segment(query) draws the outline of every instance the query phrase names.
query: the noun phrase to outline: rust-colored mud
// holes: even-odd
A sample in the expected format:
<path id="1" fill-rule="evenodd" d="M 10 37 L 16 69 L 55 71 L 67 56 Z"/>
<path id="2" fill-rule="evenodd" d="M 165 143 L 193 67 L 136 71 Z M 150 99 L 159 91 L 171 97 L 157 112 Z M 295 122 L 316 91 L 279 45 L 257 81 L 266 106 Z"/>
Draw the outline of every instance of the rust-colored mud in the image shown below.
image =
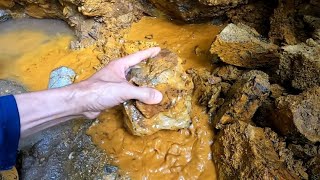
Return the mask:
<path id="1" fill-rule="evenodd" d="M 216 179 L 215 167 L 212 160 L 210 147 L 213 139 L 213 133 L 209 122 L 209 118 L 204 108 L 198 106 L 195 97 L 193 103 L 193 107 L 191 116 L 193 124 L 191 128 L 177 131 L 161 131 L 149 136 L 141 137 L 134 136 L 128 133 L 123 125 L 123 113 L 120 107 L 113 108 L 108 110 L 99 117 L 99 122 L 94 125 L 89 129 L 88 133 L 96 144 L 115 158 L 111 163 L 119 166 L 122 172 L 127 174 L 134 179 Z M 15 61 L 3 61 L 8 63 L 6 67 L 1 69 L 0 78 L 9 78 L 17 80 L 24 84 L 31 90 L 41 90 L 47 88 L 49 74 L 55 68 L 61 66 L 68 66 L 75 70 L 78 75 L 77 80 L 78 81 L 86 78 L 95 72 L 94 67 L 98 65 L 97 54 L 93 48 L 88 48 L 81 50 L 73 51 L 68 48 L 72 37 L 67 35 L 63 35 L 52 38 L 40 32 L 22 31 L 6 34 L 7 37 L 1 39 L 7 43 L 7 46 L 16 42 L 21 42 L 16 39 L 23 33 L 24 37 L 29 37 L 29 39 L 25 39 L 21 45 L 15 46 L 14 52 L 18 52 L 18 56 L 7 57 Z M 144 18 L 141 21 L 134 25 L 127 36 L 125 35 L 129 41 L 141 40 L 154 41 L 159 44 L 162 48 L 167 48 L 175 52 L 185 61 L 184 65 L 185 69 L 192 67 L 202 67 L 211 68 L 210 64 L 211 56 L 207 53 L 215 36 L 222 28 L 208 24 L 190 25 L 177 25 L 164 19 Z M 29 47 L 28 44 L 34 44 Z M 8 69 L 5 73 L 4 69 Z"/>
<path id="2" fill-rule="evenodd" d="M 47 88 L 50 72 L 54 69 L 61 66 L 66 66 L 75 70 L 78 76 L 76 80 L 84 79 L 96 71 L 92 68 L 99 63 L 94 52 L 93 48 L 89 48 L 77 51 L 73 51 L 69 49 L 70 42 L 73 36 L 69 35 L 62 35 L 53 37 L 39 31 L 27 31 L 14 31 L 1 35 L 0 36 L 0 51 L 2 55 L 0 59 L 1 60 L 0 69 L 0 78 L 7 78 L 16 80 L 22 83 L 30 90 L 42 90 Z"/>
<path id="3" fill-rule="evenodd" d="M 191 116 L 193 125 L 188 129 L 176 131 L 161 131 L 149 136 L 142 137 L 134 136 L 128 133 L 124 127 L 123 122 L 123 115 L 121 107 L 117 107 L 109 110 L 104 113 L 99 117 L 99 121 L 89 129 L 88 133 L 96 144 L 114 157 L 113 163 L 119 166 L 123 172 L 125 172 L 134 179 L 216 179 L 215 167 L 212 161 L 210 146 L 213 140 L 213 133 L 209 122 L 209 118 L 204 108 L 198 106 L 195 97 L 193 103 L 193 107 Z M 191 25 L 177 25 L 167 20 L 151 18 L 144 18 L 139 22 L 134 24 L 129 32 L 127 40 L 135 40 L 154 41 L 159 44 L 162 48 L 167 48 L 177 53 L 182 59 L 186 61 L 184 65 L 185 69 L 192 67 L 203 67 L 210 68 L 210 62 L 211 58 L 207 53 L 216 34 L 220 31 L 220 27 L 207 24 Z"/>

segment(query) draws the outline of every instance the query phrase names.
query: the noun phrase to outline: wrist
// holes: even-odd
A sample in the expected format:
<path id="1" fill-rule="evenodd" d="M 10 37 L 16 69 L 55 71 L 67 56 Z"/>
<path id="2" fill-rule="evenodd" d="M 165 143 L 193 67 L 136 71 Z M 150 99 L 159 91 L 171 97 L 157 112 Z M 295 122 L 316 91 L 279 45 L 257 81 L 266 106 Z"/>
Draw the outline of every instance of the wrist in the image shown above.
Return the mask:
<path id="1" fill-rule="evenodd" d="M 70 86 L 66 87 L 66 91 L 68 91 L 68 94 L 66 102 L 68 103 L 69 102 L 73 113 L 76 115 L 79 115 L 85 117 L 89 119 L 93 119 L 97 117 L 98 116 L 100 112 L 93 112 L 92 109 L 89 108 L 90 100 L 91 99 L 87 99 L 93 96 L 91 95 L 95 93 L 91 91 L 90 90 L 91 85 L 87 81 L 84 81 L 77 83 Z"/>

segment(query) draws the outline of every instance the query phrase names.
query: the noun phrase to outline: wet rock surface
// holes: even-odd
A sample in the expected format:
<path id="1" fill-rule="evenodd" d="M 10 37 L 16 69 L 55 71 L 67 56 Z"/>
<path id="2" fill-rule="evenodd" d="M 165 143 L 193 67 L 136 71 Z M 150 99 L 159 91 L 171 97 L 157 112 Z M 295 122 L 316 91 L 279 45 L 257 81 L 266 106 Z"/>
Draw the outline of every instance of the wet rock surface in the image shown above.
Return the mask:
<path id="1" fill-rule="evenodd" d="M 255 1 L 247 3 L 249 4 L 240 5 L 239 7 L 231 9 L 226 13 L 228 17 L 232 22 L 236 24 L 240 23 L 244 24 L 253 28 L 258 32 L 265 37 L 267 37 L 270 27 L 270 19 L 269 19 L 272 14 L 277 2 L 273 0 L 269 1 L 263 1 L 259 0 L 261 1 Z"/>
<path id="2" fill-rule="evenodd" d="M 1 80 L 0 78 L 0 96 L 2 96 L 10 94 L 18 94 L 26 92 L 26 89 L 20 84 L 19 84 L 16 82 L 8 80 Z"/>
<path id="3" fill-rule="evenodd" d="M 213 123 L 214 127 L 218 129 L 222 129 L 226 124 L 233 123 L 239 121 L 249 122 L 253 116 L 257 109 L 267 97 L 270 91 L 270 85 L 268 79 L 268 75 L 260 71 L 253 70 L 243 74 L 232 86 L 228 92 L 226 96 L 225 101 L 214 117 Z"/>
<path id="4" fill-rule="evenodd" d="M 234 24 L 230 24 L 224 28 L 222 32 L 218 35 L 210 50 L 210 52 L 218 55 L 221 59 L 225 63 L 237 66 L 251 68 L 255 68 L 269 66 L 277 64 L 278 59 L 277 55 L 278 47 L 275 45 L 267 42 L 266 40 L 262 39 L 258 32 L 248 26 L 241 24 L 236 25 Z"/>
<path id="5" fill-rule="evenodd" d="M 300 175 L 307 176 L 300 162 L 295 161 L 290 168 L 290 161 L 293 161 L 292 157 L 286 159 L 279 156 L 284 156 L 288 153 L 282 153 L 277 150 L 278 148 L 276 143 L 281 143 L 277 138 L 275 133 L 270 130 L 252 126 L 244 122 L 239 121 L 232 124 L 227 125 L 220 133 L 212 147 L 214 161 L 216 163 L 220 179 L 229 179 L 233 178 L 238 179 L 257 179 L 261 178 L 266 179 L 298 179 Z"/>
<path id="6" fill-rule="evenodd" d="M 192 21 L 204 19 L 208 19 L 213 17 L 217 17 L 225 15 L 226 11 L 232 8 L 236 7 L 240 4 L 245 4 L 249 1 L 245 0 L 199 0 L 192 1 L 194 0 L 175 0 L 171 1 L 161 0 L 150 0 L 150 2 L 156 6 L 158 8 L 162 10 L 172 17 L 178 19 L 186 21 Z"/>
<path id="7" fill-rule="evenodd" d="M 303 9 L 305 4 L 307 6 L 308 1 L 298 0 L 279 0 L 278 5 L 274 11 L 273 15 L 271 16 L 269 37 L 272 42 L 278 45 L 288 44 L 291 45 L 296 44 L 300 42 L 304 42 L 307 38 L 306 30 L 305 32 L 304 28 L 305 28 L 301 15 L 299 13 L 299 8 Z"/>
<path id="8" fill-rule="evenodd" d="M 136 67 L 131 70 L 130 74 L 129 81 L 139 86 L 152 87 L 158 89 L 163 95 L 163 101 L 156 105 L 148 105 L 141 102 L 132 100 L 123 104 L 127 115 L 126 124 L 129 130 L 135 135 L 149 135 L 162 129 L 166 129 L 175 130 L 184 128 L 188 128 L 191 124 L 190 111 L 191 113 L 191 95 L 193 88 L 192 80 L 187 75 L 184 71 L 181 64 L 182 60 L 175 54 L 165 49 L 160 52 L 156 57 L 145 62 L 139 63 Z"/>
<path id="9" fill-rule="evenodd" d="M 305 90 L 311 88 L 320 84 L 320 76 L 319 78 L 320 70 L 320 45 L 318 44 L 312 45 L 308 45 L 304 43 L 302 44 L 284 46 L 283 49 L 284 51 L 280 58 L 279 68 L 277 72 L 283 84 L 287 83 L 293 87 L 300 90 Z"/>
<path id="10" fill-rule="evenodd" d="M 39 133 L 27 139 L 21 141 L 25 142 L 22 149 L 19 154 L 19 170 L 20 178 L 25 179 L 34 179 L 34 177 L 41 179 L 102 179 L 111 175 L 114 176 L 119 177 L 118 171 L 114 170 L 111 173 L 110 170 L 105 170 L 108 166 L 108 156 L 101 150 L 96 147 L 92 142 L 89 136 L 85 135 L 86 129 L 91 125 L 90 121 L 85 121 L 87 122 L 76 120 L 78 121 L 69 122 L 49 129 Z"/>
<path id="11" fill-rule="evenodd" d="M 320 140 L 320 87 L 316 87 L 297 95 L 293 95 L 283 96 L 276 99 L 276 108 L 274 111 L 275 115 L 272 117 L 273 123 L 283 136 L 284 135 L 291 139 L 297 139 L 305 137 L 312 142 L 319 142 Z"/>

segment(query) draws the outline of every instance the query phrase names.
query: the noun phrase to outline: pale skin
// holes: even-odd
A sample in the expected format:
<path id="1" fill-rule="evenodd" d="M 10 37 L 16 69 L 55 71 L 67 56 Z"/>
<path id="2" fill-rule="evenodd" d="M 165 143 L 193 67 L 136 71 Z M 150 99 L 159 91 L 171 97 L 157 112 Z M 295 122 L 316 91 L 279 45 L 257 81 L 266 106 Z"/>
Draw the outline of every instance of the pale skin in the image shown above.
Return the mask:
<path id="1" fill-rule="evenodd" d="M 131 67 L 148 58 L 156 56 L 160 52 L 160 48 L 156 47 L 141 51 L 117 60 L 113 61 L 88 79 L 66 87 L 61 88 L 15 95 L 20 116 L 21 132 L 21 136 L 22 138 L 47 128 L 75 118 L 84 117 L 90 119 L 96 118 L 104 110 L 120 104 L 131 99 L 136 99 L 147 104 L 158 104 L 162 99 L 162 94 L 158 91 L 154 89 L 146 87 L 138 87 L 131 84 L 125 78 L 127 72 Z"/>

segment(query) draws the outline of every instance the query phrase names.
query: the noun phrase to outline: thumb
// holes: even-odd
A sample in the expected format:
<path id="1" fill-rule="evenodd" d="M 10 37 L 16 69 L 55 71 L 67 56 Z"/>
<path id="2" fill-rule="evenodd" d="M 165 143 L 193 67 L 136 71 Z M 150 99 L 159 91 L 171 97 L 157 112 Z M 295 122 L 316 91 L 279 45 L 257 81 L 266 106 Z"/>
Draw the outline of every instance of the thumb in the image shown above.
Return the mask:
<path id="1" fill-rule="evenodd" d="M 126 90 L 128 91 L 128 99 L 135 99 L 147 104 L 156 104 L 160 103 L 163 97 L 161 92 L 157 90 L 152 88 L 142 87 L 138 87 L 131 85 L 130 84 L 130 89 Z"/>

